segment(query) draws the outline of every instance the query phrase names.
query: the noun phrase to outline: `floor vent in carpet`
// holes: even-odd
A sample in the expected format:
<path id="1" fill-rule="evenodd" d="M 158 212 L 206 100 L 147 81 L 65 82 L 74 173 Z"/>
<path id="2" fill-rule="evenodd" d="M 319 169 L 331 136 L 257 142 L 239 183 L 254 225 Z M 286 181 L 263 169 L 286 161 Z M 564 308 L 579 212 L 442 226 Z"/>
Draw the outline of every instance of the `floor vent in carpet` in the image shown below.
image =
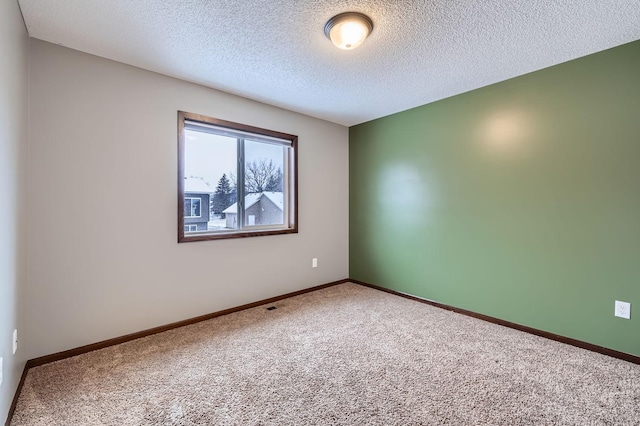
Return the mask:
<path id="1" fill-rule="evenodd" d="M 273 310 L 278 309 L 274 306 L 272 306 L 265 309 L 269 310 Z"/>

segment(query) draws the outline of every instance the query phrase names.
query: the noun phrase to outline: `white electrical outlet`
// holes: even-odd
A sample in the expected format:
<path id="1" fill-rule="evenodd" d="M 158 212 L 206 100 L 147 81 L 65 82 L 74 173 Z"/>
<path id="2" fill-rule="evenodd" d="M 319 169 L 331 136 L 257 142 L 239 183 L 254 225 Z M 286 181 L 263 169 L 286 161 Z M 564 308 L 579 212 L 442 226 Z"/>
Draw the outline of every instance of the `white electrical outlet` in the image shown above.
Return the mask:
<path id="1" fill-rule="evenodd" d="M 317 258 L 313 258 L 312 261 L 312 268 L 316 268 L 318 265 L 318 260 Z"/>
<path id="2" fill-rule="evenodd" d="M 615 304 L 615 316 L 627 319 L 630 319 L 631 304 L 627 302 L 617 301 L 616 299 Z"/>
<path id="3" fill-rule="evenodd" d="M 18 341 L 17 334 L 17 329 L 14 329 L 13 334 L 13 354 L 15 354 L 17 350 Z"/>

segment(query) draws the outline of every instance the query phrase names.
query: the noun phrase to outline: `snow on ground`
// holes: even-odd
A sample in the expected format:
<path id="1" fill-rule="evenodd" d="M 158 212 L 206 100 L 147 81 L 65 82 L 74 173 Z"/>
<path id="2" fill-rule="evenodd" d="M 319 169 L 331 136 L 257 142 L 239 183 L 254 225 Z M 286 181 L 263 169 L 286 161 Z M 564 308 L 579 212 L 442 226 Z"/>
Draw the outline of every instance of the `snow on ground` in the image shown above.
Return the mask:
<path id="1" fill-rule="evenodd" d="M 212 219 L 208 222 L 208 230 L 218 230 L 225 229 L 226 225 L 226 219 L 220 219 L 218 215 L 214 215 Z"/>

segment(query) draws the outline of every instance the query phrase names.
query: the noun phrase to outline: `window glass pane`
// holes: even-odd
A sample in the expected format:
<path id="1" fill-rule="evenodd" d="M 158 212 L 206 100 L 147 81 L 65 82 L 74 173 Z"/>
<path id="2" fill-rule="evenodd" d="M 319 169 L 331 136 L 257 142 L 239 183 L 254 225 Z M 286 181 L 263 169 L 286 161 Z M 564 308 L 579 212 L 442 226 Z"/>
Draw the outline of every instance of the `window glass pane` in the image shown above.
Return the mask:
<path id="1" fill-rule="evenodd" d="M 179 112 L 179 146 L 180 194 L 179 205 L 183 210 L 179 217 L 178 242 L 266 235 L 297 232 L 296 213 L 295 209 L 297 136 L 183 112 Z"/>
<path id="2" fill-rule="evenodd" d="M 184 205 L 184 214 L 185 218 L 201 218 L 201 207 L 202 199 L 200 198 L 191 197 L 187 198 L 185 196 Z M 192 185 L 192 183 L 187 180 L 187 185 Z M 189 195 L 194 195 L 193 193 Z"/>
<path id="3" fill-rule="evenodd" d="M 195 198 L 191 199 L 191 212 L 190 216 L 195 217 L 199 217 L 201 216 L 200 212 L 201 200 L 200 198 Z"/>
<path id="4" fill-rule="evenodd" d="M 188 219 L 189 224 L 194 224 L 194 229 L 214 231 L 233 229 L 237 229 L 237 142 L 236 138 L 217 135 L 200 131 L 185 129 L 185 223 L 188 216 L 198 216 L 200 220 L 196 221 L 192 218 Z M 197 198 L 188 204 L 187 197 Z"/>
<path id="5" fill-rule="evenodd" d="M 285 209 L 284 203 L 286 187 L 284 174 L 285 156 L 288 148 L 281 145 L 245 140 L 245 224 L 249 226 L 272 225 L 280 225 L 284 224 L 285 217 L 284 213 Z"/>

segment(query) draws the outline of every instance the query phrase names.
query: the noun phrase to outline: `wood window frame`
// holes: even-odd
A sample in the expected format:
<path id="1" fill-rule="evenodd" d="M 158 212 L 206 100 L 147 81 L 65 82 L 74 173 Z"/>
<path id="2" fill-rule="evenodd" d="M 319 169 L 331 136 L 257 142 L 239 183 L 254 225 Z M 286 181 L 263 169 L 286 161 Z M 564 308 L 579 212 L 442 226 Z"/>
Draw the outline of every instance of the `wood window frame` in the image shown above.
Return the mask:
<path id="1" fill-rule="evenodd" d="M 248 125 L 219 119 L 189 112 L 178 111 L 178 243 L 263 236 L 298 233 L 298 136 Z M 247 133 L 285 140 L 291 142 L 292 154 L 287 187 L 288 201 L 285 205 L 288 210 L 286 216 L 289 223 L 284 224 L 282 228 L 272 229 L 244 229 L 224 231 L 207 231 L 186 235 L 184 230 L 185 222 L 184 210 L 185 188 L 185 121 L 195 122 Z M 238 201 L 245 196 L 243 188 L 242 194 L 238 194 Z M 237 187 L 243 187 L 245 183 L 239 182 Z"/>

